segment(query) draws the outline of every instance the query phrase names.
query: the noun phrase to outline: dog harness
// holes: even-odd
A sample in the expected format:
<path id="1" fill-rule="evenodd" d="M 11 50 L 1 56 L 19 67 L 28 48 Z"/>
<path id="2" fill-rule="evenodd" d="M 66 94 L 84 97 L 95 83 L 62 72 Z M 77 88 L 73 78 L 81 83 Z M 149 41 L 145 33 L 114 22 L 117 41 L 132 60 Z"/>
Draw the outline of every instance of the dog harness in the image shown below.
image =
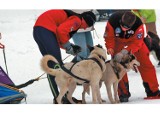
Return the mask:
<path id="1" fill-rule="evenodd" d="M 118 79 L 119 80 L 120 79 L 119 74 L 119 70 L 114 66 L 110 64 L 112 68 Z M 109 63 L 110 61 L 110 60 L 106 62 L 104 63 Z"/>
<path id="2" fill-rule="evenodd" d="M 78 77 L 79 76 L 74 75 L 71 71 L 75 64 L 79 62 L 75 62 L 70 69 L 68 69 L 65 67 L 63 66 L 65 65 L 61 65 L 61 69 L 70 75 L 77 79 L 84 81 L 85 83 L 89 83 L 90 81 L 86 79 Z M 92 60 L 96 62 L 99 66 L 101 69 L 102 71 L 103 69 L 103 67 L 101 63 L 95 58 L 88 58 L 83 60 Z M 99 56 L 101 60 L 102 59 L 105 63 L 105 59 L 101 56 Z"/>

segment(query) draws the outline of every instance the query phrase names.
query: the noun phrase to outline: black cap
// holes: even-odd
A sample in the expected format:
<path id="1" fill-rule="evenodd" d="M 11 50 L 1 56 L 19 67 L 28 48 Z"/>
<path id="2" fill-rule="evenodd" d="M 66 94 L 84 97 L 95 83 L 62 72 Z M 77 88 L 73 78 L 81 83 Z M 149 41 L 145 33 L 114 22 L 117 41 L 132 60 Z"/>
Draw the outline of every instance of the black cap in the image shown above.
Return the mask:
<path id="1" fill-rule="evenodd" d="M 93 25 L 96 21 L 96 17 L 93 12 L 89 11 L 85 12 L 84 12 L 81 14 L 83 18 L 88 25 L 89 27 L 93 26 Z"/>
<path id="2" fill-rule="evenodd" d="M 122 26 L 123 27 L 127 28 L 131 28 L 134 24 L 136 20 L 136 15 L 133 13 L 129 11 L 128 11 L 126 12 L 122 15 L 122 17 L 120 23 Z"/>

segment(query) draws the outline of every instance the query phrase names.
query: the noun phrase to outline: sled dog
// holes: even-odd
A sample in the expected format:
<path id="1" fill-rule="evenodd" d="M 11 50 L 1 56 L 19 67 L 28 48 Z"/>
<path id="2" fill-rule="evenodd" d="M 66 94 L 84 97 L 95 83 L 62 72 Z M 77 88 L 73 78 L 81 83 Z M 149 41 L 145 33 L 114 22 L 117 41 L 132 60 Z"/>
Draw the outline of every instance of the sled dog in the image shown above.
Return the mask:
<path id="1" fill-rule="evenodd" d="M 48 61 L 55 61 L 53 62 L 57 63 L 59 62 L 53 56 L 49 55 L 44 56 L 41 61 L 41 66 L 44 71 L 48 74 L 55 76 L 55 80 L 60 90 L 59 96 L 56 99 L 59 104 L 61 104 L 62 97 L 66 94 L 67 90 L 68 92 L 67 97 L 69 101 L 73 104 L 74 104 L 74 101 L 72 99 L 72 95 L 75 90 L 76 86 L 77 83 L 82 84 L 88 81 L 91 86 L 92 92 L 92 100 L 94 104 L 97 103 L 101 103 L 101 101 L 97 98 L 100 98 L 99 82 L 102 77 L 102 75 L 106 68 L 105 61 L 107 58 L 106 54 L 106 50 L 101 47 L 103 46 L 98 45 L 97 46 L 91 47 L 90 46 L 90 50 L 92 50 L 88 58 L 84 60 L 80 61 L 76 63 L 70 62 L 71 63 L 66 63 L 63 65 L 61 65 L 61 68 L 57 69 L 53 69 L 47 66 Z M 78 79 L 81 78 L 83 79 Z"/>
<path id="2" fill-rule="evenodd" d="M 140 64 L 136 59 L 134 55 L 130 53 L 129 53 L 123 57 L 121 62 L 119 63 L 112 59 L 109 61 L 107 61 L 105 65 L 106 65 L 106 69 L 104 73 L 103 74 L 102 79 L 101 77 L 100 85 L 102 84 L 101 82 L 105 82 L 103 83 L 105 84 L 108 95 L 109 100 L 112 104 L 117 103 L 119 103 L 119 100 L 117 92 L 118 90 L 118 83 L 128 71 L 132 69 L 133 70 L 136 72 L 137 72 L 137 66 L 140 66 Z M 86 103 L 85 99 L 85 95 L 86 91 L 88 93 L 90 92 L 89 88 L 89 84 L 85 84 L 84 91 L 83 89 L 82 96 L 82 103 L 84 104 Z M 114 96 L 114 100 L 112 96 L 111 86 L 113 86 Z M 100 97 L 99 99 L 101 99 Z"/>

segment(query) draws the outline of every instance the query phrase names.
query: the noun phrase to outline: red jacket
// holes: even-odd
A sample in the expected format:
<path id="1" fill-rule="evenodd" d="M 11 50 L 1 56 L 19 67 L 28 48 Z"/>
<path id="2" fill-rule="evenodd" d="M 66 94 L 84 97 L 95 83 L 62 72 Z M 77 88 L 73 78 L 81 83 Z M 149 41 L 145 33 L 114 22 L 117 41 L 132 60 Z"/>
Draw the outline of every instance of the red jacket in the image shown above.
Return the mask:
<path id="1" fill-rule="evenodd" d="M 138 51 L 141 47 L 144 42 L 143 43 L 144 35 L 144 29 L 143 24 L 139 18 L 137 16 L 137 19 L 135 23 L 132 27 L 132 28 L 125 32 L 121 29 L 120 25 L 120 21 L 121 17 L 123 14 L 123 13 L 118 12 L 112 15 L 107 23 L 104 35 L 106 48 L 108 49 L 113 48 L 111 49 L 118 50 L 116 49 L 123 45 L 123 48 L 128 49 L 126 50 L 131 51 L 132 49 L 132 53 L 134 53 Z M 118 51 L 120 50 L 119 48 Z"/>
<path id="2" fill-rule="evenodd" d="M 34 27 L 36 26 L 40 26 L 45 28 L 55 33 L 60 44 L 65 44 L 71 37 L 71 35 L 72 33 L 77 31 L 81 26 L 81 22 L 82 22 L 81 18 L 75 15 L 68 16 L 68 14 L 63 10 L 50 10 L 43 13 L 43 14 L 39 16 L 34 26 Z"/>

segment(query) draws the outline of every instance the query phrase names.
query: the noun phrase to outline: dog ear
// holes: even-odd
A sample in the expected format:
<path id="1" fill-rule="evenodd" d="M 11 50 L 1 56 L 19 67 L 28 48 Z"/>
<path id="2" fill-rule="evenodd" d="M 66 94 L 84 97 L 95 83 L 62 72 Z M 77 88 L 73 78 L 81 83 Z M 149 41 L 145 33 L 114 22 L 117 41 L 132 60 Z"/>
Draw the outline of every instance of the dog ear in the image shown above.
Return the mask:
<path id="1" fill-rule="evenodd" d="M 130 55 L 132 55 L 132 50 L 131 50 L 127 53 Z"/>
<path id="2" fill-rule="evenodd" d="M 88 48 L 91 53 L 94 49 L 95 48 L 89 45 L 87 45 Z"/>
<path id="3" fill-rule="evenodd" d="M 98 46 L 96 47 L 103 48 L 102 45 L 99 44 L 95 46 Z"/>

